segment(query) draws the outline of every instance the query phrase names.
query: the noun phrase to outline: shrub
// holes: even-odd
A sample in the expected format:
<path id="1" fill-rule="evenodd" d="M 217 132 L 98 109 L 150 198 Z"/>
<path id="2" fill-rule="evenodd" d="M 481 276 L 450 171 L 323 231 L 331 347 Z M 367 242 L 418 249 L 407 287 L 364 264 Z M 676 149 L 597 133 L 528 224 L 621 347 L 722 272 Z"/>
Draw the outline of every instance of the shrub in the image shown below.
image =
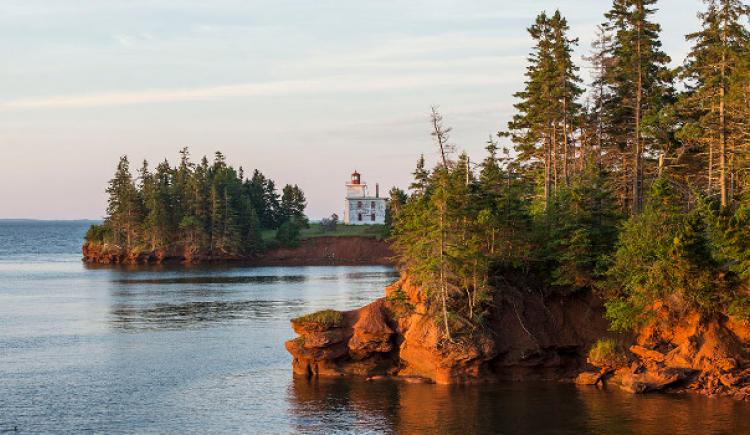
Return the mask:
<path id="1" fill-rule="evenodd" d="M 299 245 L 301 232 L 300 224 L 293 219 L 290 219 L 282 224 L 278 229 L 276 233 L 276 239 L 282 246 L 291 247 L 295 247 Z"/>
<path id="2" fill-rule="evenodd" d="M 328 218 L 323 218 L 320 223 L 321 227 L 324 232 L 334 232 L 337 230 L 338 218 L 338 214 L 334 213 Z"/>
<path id="3" fill-rule="evenodd" d="M 699 208 L 686 213 L 668 179 L 662 178 L 655 181 L 643 212 L 630 218 L 624 225 L 608 273 L 609 283 L 605 286 L 611 290 L 607 296 L 607 316 L 612 322 L 612 330 L 634 329 L 650 319 L 655 301 L 662 300 L 665 308 L 678 315 L 688 310 L 696 310 L 705 313 L 717 312 L 725 309 L 731 283 L 727 280 L 721 264 L 714 256 L 711 222 L 712 218 Z"/>
<path id="4" fill-rule="evenodd" d="M 329 309 L 320 311 L 315 312 L 292 319 L 292 322 L 299 325 L 308 324 L 313 324 L 328 328 L 342 327 L 344 318 L 342 312 Z"/>
<path id="5" fill-rule="evenodd" d="M 613 367 L 624 364 L 628 361 L 625 355 L 621 352 L 617 343 L 613 338 L 605 338 L 603 339 L 599 339 L 592 347 L 589 352 L 588 358 L 590 363 L 598 367 Z"/>
<path id="6" fill-rule="evenodd" d="M 733 317 L 744 322 L 750 322 L 750 297 L 744 296 L 738 296 L 729 304 L 728 311 L 728 315 Z"/>
<path id="7" fill-rule="evenodd" d="M 92 224 L 87 231 L 85 235 L 85 240 L 91 242 L 101 242 L 105 240 L 111 233 L 110 229 L 107 225 L 101 224 L 103 225 Z"/>

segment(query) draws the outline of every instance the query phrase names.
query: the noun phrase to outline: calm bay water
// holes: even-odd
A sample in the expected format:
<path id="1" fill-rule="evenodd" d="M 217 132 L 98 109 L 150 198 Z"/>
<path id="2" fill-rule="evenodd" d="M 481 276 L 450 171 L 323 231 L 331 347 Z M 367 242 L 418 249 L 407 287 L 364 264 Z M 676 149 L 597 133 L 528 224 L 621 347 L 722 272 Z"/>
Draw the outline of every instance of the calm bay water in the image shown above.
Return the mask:
<path id="1" fill-rule="evenodd" d="M 344 309 L 359 307 L 382 295 L 383 287 L 396 277 L 391 269 L 380 267 L 257 268 L 235 267 L 145 268 L 85 267 L 80 261 L 80 242 L 88 224 L 80 222 L 0 222 L 0 432 L 17 428 L 19 433 L 70 432 L 125 433 L 333 433 L 337 432 L 466 433 L 750 433 L 750 404 L 692 396 L 639 396 L 555 383 L 509 384 L 463 387 L 341 380 L 310 381 L 293 378 L 283 342 L 293 336 L 288 319 L 307 312 L 328 307 Z"/>

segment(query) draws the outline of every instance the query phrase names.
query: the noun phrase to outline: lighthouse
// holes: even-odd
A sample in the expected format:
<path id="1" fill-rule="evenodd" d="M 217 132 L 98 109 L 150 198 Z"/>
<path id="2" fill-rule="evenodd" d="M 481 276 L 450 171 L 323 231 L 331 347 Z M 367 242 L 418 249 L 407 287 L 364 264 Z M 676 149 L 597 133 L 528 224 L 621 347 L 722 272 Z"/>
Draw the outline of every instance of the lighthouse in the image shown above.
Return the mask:
<path id="1" fill-rule="evenodd" d="M 384 224 L 387 204 L 387 198 L 380 198 L 379 185 L 375 184 L 375 196 L 370 196 L 368 192 L 368 187 L 366 183 L 362 181 L 361 174 L 355 170 L 351 175 L 350 179 L 346 184 L 346 193 L 344 211 L 344 224 L 353 225 L 365 225 Z"/>

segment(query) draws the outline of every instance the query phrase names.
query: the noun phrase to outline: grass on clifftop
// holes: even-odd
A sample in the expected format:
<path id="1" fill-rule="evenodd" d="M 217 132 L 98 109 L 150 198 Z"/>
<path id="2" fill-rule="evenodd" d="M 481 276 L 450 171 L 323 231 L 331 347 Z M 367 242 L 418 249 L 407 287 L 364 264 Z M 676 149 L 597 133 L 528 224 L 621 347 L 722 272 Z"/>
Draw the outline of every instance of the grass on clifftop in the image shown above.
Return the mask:
<path id="1" fill-rule="evenodd" d="M 589 362 L 598 367 L 611 366 L 616 366 L 626 361 L 625 357 L 620 350 L 616 341 L 611 338 L 604 338 L 598 340 L 592 347 L 588 356 Z"/>
<path id="2" fill-rule="evenodd" d="M 350 225 L 338 224 L 335 231 L 324 231 L 323 227 L 318 223 L 311 223 L 308 228 L 303 228 L 300 235 L 301 239 L 307 239 L 319 237 L 343 237 L 352 236 L 381 238 L 385 237 L 386 233 L 385 225 Z M 264 230 L 262 234 L 263 240 L 269 240 L 274 239 L 276 232 L 275 230 Z"/>
<path id="3" fill-rule="evenodd" d="M 298 317 L 291 320 L 294 323 L 299 325 L 304 324 L 314 324 L 330 328 L 339 327 L 343 325 L 344 316 L 342 312 L 329 309 L 324 310 Z"/>

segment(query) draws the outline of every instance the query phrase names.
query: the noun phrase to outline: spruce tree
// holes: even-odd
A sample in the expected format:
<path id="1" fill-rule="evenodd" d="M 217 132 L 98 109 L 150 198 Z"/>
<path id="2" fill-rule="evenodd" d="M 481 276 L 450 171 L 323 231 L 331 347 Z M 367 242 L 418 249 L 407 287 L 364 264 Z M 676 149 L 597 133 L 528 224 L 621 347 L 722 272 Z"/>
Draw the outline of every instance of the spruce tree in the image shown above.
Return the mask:
<path id="1" fill-rule="evenodd" d="M 138 237 L 143 218 L 143 206 L 141 197 L 136 187 L 130 170 L 127 156 L 121 156 L 114 175 L 106 191 L 109 195 L 107 210 L 107 223 L 112 229 L 115 243 L 120 243 L 124 240 L 126 249 L 133 247 Z"/>
<path id="2" fill-rule="evenodd" d="M 685 36 L 693 45 L 680 75 L 686 82 L 687 91 L 681 96 L 679 104 L 680 113 L 686 120 L 682 132 L 682 139 L 699 148 L 707 156 L 705 189 L 710 196 L 714 191 L 714 168 L 718 165 L 718 192 L 721 204 L 725 208 L 730 202 L 730 143 L 736 142 L 744 126 L 750 124 L 743 112 L 747 102 L 743 99 L 743 84 L 748 73 L 747 69 L 750 53 L 750 33 L 741 20 L 748 18 L 750 8 L 739 0 L 705 0 L 708 10 L 698 15 L 702 22 L 700 31 Z"/>
<path id="3" fill-rule="evenodd" d="M 416 166 L 415 170 L 412 174 L 414 178 L 413 182 L 410 184 L 409 189 L 418 194 L 422 194 L 426 193 L 427 186 L 429 174 L 425 167 L 425 161 L 423 153 L 418 160 Z"/>
<path id="4" fill-rule="evenodd" d="M 604 29 L 612 34 L 613 40 L 608 53 L 611 58 L 604 80 L 610 91 L 604 108 L 608 113 L 607 135 L 614 141 L 622 152 L 631 154 L 629 159 L 622 158 L 629 170 L 630 193 L 629 198 L 631 212 L 638 213 L 642 207 L 644 178 L 644 155 L 657 149 L 657 142 L 653 134 L 646 134 L 658 118 L 658 114 L 670 100 L 672 75 L 667 67 L 670 59 L 661 49 L 661 43 L 659 39 L 660 25 L 649 19 L 657 11 L 654 7 L 658 0 L 614 0 L 612 7 L 605 15 L 606 21 Z"/>

